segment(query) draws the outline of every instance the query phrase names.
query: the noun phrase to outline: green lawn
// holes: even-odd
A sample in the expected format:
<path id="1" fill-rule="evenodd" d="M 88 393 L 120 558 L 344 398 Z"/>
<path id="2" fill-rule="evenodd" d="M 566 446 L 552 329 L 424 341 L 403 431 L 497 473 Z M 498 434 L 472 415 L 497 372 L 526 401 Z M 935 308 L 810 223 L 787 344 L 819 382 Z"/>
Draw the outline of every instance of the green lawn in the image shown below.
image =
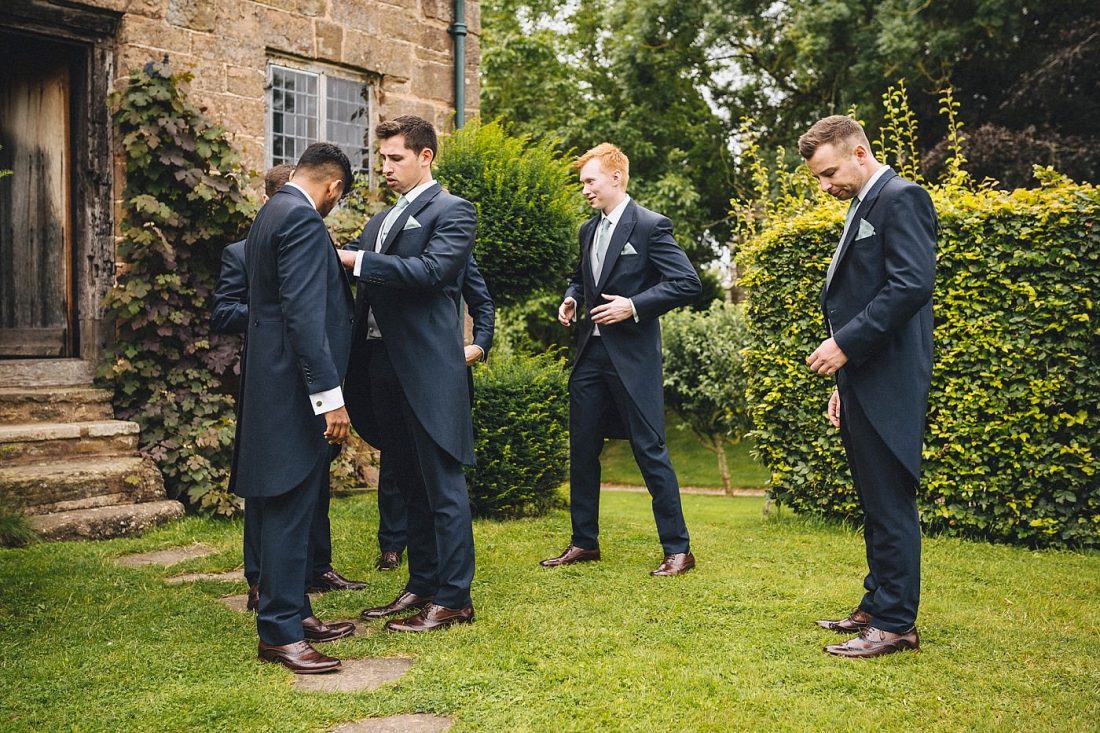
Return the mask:
<path id="1" fill-rule="evenodd" d="M 1096 731 L 1100 715 L 1100 555 L 1038 552 L 945 539 L 926 541 L 921 623 L 925 651 L 872 660 L 842 660 L 823 655 L 819 647 L 839 637 L 814 627 L 812 619 L 846 613 L 858 598 L 864 553 L 860 536 L 852 530 L 791 517 L 764 519 L 761 499 L 689 495 L 683 500 L 699 568 L 682 578 L 654 579 L 646 574 L 660 559 L 647 496 L 614 492 L 604 495 L 601 563 L 554 570 L 538 568 L 536 561 L 559 551 L 568 539 L 567 512 L 535 520 L 477 523 L 476 625 L 425 636 L 390 635 L 372 621 L 371 633 L 327 646 L 336 656 L 409 655 L 417 660 L 406 679 L 372 693 L 301 693 L 293 690 L 291 673 L 256 661 L 253 618 L 224 608 L 215 597 L 244 587 L 215 582 L 169 587 L 161 578 L 184 571 L 218 571 L 238 564 L 240 525 L 191 518 L 140 539 L 42 545 L 0 552 L 0 731 L 323 731 L 361 717 L 420 711 L 455 716 L 455 731 L 960 731 Z M 328 594 L 315 606 L 323 619 L 346 617 L 396 594 L 404 577 L 372 572 L 376 512 L 372 494 L 334 501 L 333 521 L 338 569 L 371 584 L 364 592 Z M 220 554 L 165 569 L 125 569 L 112 562 L 117 555 L 195 542 L 220 547 Z"/>
<path id="2" fill-rule="evenodd" d="M 715 454 L 706 448 L 690 430 L 682 427 L 677 417 L 670 411 L 666 415 L 667 427 L 666 433 L 672 462 L 681 486 L 694 487 L 721 488 L 722 483 Z M 606 483 L 641 486 L 643 482 L 627 441 L 623 440 L 608 441 L 601 457 L 602 465 L 602 481 Z M 768 470 L 749 455 L 754 443 L 747 439 L 740 443 L 726 448 L 732 487 L 737 488 L 763 488 L 770 477 Z"/>

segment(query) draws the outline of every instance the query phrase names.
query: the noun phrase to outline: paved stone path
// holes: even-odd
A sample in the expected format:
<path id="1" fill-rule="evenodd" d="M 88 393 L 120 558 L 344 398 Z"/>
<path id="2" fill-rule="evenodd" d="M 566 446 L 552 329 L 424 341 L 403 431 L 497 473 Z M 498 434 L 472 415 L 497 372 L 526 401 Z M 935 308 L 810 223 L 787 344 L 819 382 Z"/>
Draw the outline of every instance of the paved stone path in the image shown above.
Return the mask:
<path id="1" fill-rule="evenodd" d="M 238 569 L 219 573 L 188 573 L 166 578 L 165 582 L 172 585 L 177 585 L 185 583 L 207 580 L 214 581 L 240 583 L 244 584 L 243 572 Z"/>
<path id="2" fill-rule="evenodd" d="M 344 724 L 334 729 L 331 733 L 442 733 L 450 729 L 454 721 L 450 718 L 426 714 L 408 714 L 379 718 L 369 718 Z"/>
<path id="3" fill-rule="evenodd" d="M 366 658 L 362 659 L 341 659 L 342 665 L 337 673 L 310 675 L 296 675 L 294 687 L 298 690 L 309 692 L 351 692 L 377 689 L 383 685 L 402 678 L 413 665 L 413 660 L 408 658 Z M 327 645 L 319 645 L 318 649 L 324 652 Z"/>
<path id="4" fill-rule="evenodd" d="M 121 556 L 117 560 L 118 564 L 128 567 L 141 567 L 151 565 L 171 566 L 187 560 L 215 554 L 216 550 L 203 544 L 194 544 L 192 545 L 151 552 Z"/>

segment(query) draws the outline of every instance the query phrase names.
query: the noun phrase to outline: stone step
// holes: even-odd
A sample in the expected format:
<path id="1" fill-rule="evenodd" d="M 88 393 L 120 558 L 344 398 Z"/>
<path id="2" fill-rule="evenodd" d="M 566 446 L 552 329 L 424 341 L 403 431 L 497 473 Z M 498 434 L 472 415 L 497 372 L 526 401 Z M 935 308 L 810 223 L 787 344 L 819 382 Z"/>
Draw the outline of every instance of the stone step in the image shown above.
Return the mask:
<path id="1" fill-rule="evenodd" d="M 131 455 L 135 453 L 138 443 L 139 426 L 133 422 L 107 420 L 67 423 L 23 423 L 0 426 L 0 459 L 5 464 L 44 462 L 56 457 L 69 457 L 79 455 Z"/>
<path id="2" fill-rule="evenodd" d="M 0 468 L 0 499 L 28 514 L 39 514 L 124 504 L 147 502 L 166 498 L 162 476 L 152 460 L 136 456 L 93 456 L 88 457 L 60 458 L 44 463 L 5 465 Z"/>
<path id="3" fill-rule="evenodd" d="M 0 387 L 35 387 L 65 385 L 90 385 L 95 377 L 95 366 L 93 362 L 74 358 L 32 359 L 0 359 Z"/>
<path id="4" fill-rule="evenodd" d="M 30 524 L 45 540 L 102 539 L 139 534 L 155 526 L 182 517 L 184 513 L 184 506 L 173 499 L 150 502 L 74 510 L 28 517 Z"/>
<path id="5" fill-rule="evenodd" d="M 111 395 L 110 391 L 84 386 L 63 386 L 51 388 L 40 388 L 0 387 L 0 425 L 5 424 L 44 422 L 68 422 L 112 420 L 114 416 L 110 401 Z"/>

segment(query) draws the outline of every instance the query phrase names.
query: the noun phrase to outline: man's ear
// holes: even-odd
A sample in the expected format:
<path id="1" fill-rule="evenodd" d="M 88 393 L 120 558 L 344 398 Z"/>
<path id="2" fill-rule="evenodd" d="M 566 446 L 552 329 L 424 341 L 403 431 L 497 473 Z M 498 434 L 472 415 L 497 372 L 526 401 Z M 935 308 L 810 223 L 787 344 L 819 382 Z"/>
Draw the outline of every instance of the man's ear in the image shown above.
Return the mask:
<path id="1" fill-rule="evenodd" d="M 421 161 L 425 163 L 430 166 L 434 159 L 434 155 L 430 148 L 425 147 L 420 154 Z"/>

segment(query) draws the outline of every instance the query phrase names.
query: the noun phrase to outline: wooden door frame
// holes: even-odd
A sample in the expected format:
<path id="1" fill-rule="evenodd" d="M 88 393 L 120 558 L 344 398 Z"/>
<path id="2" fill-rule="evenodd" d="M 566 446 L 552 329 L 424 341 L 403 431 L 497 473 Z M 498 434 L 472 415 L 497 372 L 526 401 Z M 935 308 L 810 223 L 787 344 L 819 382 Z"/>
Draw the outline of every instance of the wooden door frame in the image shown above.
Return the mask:
<path id="1" fill-rule="evenodd" d="M 46 40 L 72 44 L 82 51 L 85 64 L 72 75 L 70 94 L 72 135 L 70 177 L 72 273 L 70 307 L 76 310 L 70 321 L 77 352 L 73 356 L 96 364 L 113 336 L 111 325 L 104 320 L 103 301 L 114 282 L 116 257 L 114 215 L 113 135 L 109 104 L 110 83 L 113 78 L 117 32 L 123 13 L 57 4 L 48 0 L 8 0 L 0 5 L 0 29 Z"/>

